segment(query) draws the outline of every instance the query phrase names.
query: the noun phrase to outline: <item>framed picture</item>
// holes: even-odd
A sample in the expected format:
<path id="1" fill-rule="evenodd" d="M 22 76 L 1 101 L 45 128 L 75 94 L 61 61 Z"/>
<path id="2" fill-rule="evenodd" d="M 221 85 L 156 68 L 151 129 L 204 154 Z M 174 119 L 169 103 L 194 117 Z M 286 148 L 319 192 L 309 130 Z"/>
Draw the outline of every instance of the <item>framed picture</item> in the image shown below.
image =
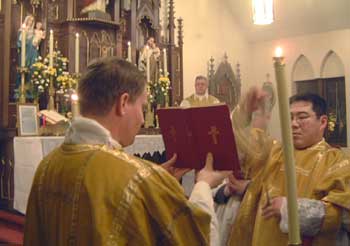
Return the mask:
<path id="1" fill-rule="evenodd" d="M 21 136 L 33 136 L 38 135 L 39 131 L 39 125 L 37 113 L 38 113 L 38 105 L 36 104 L 17 104 L 17 113 L 18 131 L 18 135 Z"/>

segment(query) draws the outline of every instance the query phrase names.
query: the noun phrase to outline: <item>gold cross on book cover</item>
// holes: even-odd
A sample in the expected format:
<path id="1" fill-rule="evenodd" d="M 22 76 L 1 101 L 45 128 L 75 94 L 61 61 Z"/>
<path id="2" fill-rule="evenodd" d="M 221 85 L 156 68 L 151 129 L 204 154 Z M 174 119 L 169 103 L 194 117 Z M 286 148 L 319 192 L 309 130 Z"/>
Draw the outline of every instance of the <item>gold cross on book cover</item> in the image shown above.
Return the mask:
<path id="1" fill-rule="evenodd" d="M 224 104 L 213 105 L 213 106 L 184 108 L 178 107 L 162 108 L 157 111 L 159 119 L 159 124 L 163 138 L 168 160 L 175 152 L 177 155 L 176 167 L 187 168 L 200 169 L 204 166 L 207 153 L 210 152 L 214 155 L 214 169 L 219 170 L 233 170 L 237 178 L 241 176 L 240 168 L 234 135 L 231 122 L 228 105 Z"/>

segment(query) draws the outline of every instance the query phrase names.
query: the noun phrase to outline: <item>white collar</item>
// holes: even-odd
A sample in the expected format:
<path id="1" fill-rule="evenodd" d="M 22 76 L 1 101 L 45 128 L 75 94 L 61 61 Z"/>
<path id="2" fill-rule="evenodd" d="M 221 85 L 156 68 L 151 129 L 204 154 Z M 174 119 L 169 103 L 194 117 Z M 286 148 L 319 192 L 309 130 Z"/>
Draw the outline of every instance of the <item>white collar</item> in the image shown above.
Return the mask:
<path id="1" fill-rule="evenodd" d="M 69 128 L 66 133 L 64 143 L 71 144 L 104 144 L 108 146 L 117 148 L 122 147 L 117 141 L 113 139 L 109 131 L 96 121 L 88 118 L 82 117 L 77 117 L 71 124 Z"/>
<path id="2" fill-rule="evenodd" d="M 207 92 L 203 95 L 199 95 L 195 93 L 194 95 L 195 99 L 199 99 L 201 102 L 201 100 L 208 99 L 208 91 L 205 91 Z"/>

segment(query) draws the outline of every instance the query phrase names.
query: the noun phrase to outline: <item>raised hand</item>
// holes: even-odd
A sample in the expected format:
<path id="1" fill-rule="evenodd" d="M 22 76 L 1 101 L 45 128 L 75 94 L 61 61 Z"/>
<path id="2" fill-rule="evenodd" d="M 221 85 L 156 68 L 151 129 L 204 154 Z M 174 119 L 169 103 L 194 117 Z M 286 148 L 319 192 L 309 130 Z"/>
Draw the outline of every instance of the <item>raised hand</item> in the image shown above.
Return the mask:
<path id="1" fill-rule="evenodd" d="M 245 110 L 249 113 L 251 113 L 255 111 L 259 108 L 259 106 L 263 105 L 264 102 L 266 97 L 267 97 L 267 93 L 260 88 L 256 87 L 258 86 L 252 86 L 246 94 L 242 103 Z"/>

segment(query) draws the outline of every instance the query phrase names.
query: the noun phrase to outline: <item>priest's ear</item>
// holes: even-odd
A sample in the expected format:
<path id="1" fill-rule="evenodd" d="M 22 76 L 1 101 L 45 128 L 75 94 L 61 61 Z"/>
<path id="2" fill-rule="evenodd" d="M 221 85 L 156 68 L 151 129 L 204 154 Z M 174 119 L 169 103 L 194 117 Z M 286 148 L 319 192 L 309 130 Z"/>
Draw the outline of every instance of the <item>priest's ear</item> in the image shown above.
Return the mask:
<path id="1" fill-rule="evenodd" d="M 323 130 L 327 128 L 328 124 L 328 117 L 325 115 L 321 115 L 320 117 L 321 129 Z"/>
<path id="2" fill-rule="evenodd" d="M 127 104 L 128 104 L 130 99 L 130 95 L 127 93 L 123 93 L 116 101 L 116 108 L 115 106 L 116 113 L 118 116 L 122 116 L 125 115 L 126 111 Z"/>

